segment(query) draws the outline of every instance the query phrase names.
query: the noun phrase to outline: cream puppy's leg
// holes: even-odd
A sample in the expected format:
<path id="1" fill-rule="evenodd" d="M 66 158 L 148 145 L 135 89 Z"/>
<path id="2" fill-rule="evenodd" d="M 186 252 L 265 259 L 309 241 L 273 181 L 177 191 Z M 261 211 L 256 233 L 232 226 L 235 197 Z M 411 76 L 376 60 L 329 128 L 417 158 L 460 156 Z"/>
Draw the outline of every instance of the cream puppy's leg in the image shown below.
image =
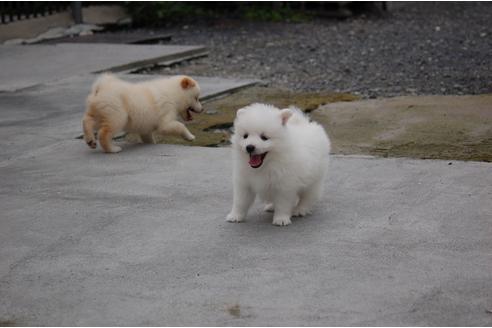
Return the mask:
<path id="1" fill-rule="evenodd" d="M 233 206 L 231 212 L 227 216 L 226 220 L 230 222 L 234 222 L 238 223 L 244 221 L 248 211 L 253 202 L 255 198 L 254 192 L 247 186 L 241 183 L 235 183 L 234 185 Z"/>
<path id="2" fill-rule="evenodd" d="M 186 140 L 191 141 L 195 140 L 195 136 L 187 129 L 185 125 L 180 122 L 176 121 L 173 121 L 169 122 L 163 122 L 159 125 L 158 130 L 159 133 L 166 135 L 176 135 L 180 136 Z"/>
<path id="3" fill-rule="evenodd" d="M 106 153 L 116 153 L 121 152 L 122 148 L 113 144 L 112 141 L 113 136 L 115 133 L 110 127 L 106 126 L 105 126 L 98 130 L 99 141 L 102 148 Z"/>
<path id="4" fill-rule="evenodd" d="M 84 139 L 87 144 L 90 148 L 95 149 L 97 145 L 96 139 L 94 134 L 95 122 L 94 117 L 86 113 L 84 116 L 83 121 L 83 125 Z"/>
<path id="5" fill-rule="evenodd" d="M 152 133 L 147 133 L 149 134 L 141 134 L 140 136 L 142 140 L 142 142 L 149 144 L 155 144 L 155 140 Z"/>
<path id="6" fill-rule="evenodd" d="M 113 136 L 124 129 L 128 121 L 128 115 L 124 112 L 116 112 L 111 115 L 106 115 L 102 118 L 102 122 L 98 134 L 100 143 L 103 150 L 107 153 L 117 153 L 122 150 L 120 146 L 113 145 L 112 140 Z"/>

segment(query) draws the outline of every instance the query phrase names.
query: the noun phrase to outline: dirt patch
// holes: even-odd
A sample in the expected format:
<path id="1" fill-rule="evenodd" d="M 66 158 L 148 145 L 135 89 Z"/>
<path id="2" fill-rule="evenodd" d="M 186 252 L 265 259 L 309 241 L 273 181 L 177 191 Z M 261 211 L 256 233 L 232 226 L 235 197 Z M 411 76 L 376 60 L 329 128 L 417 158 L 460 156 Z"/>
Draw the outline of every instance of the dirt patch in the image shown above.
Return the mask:
<path id="1" fill-rule="evenodd" d="M 399 97 L 377 100 L 358 101 L 349 103 L 340 103 L 324 106 L 312 113 L 312 117 L 324 125 L 333 141 L 333 152 L 343 154 L 366 154 L 387 157 L 407 157 L 429 159 L 449 159 L 483 161 L 492 162 L 492 95 L 480 95 L 478 96 L 429 96 Z"/>
<path id="2" fill-rule="evenodd" d="M 240 305 L 238 304 L 234 304 L 236 305 L 228 306 L 227 308 L 227 312 L 232 316 L 236 318 L 239 318 L 241 315 Z"/>
<path id="3" fill-rule="evenodd" d="M 14 320 L 1 320 L 0 318 L 0 327 L 9 327 L 16 326 L 20 326 L 22 325 Z"/>
<path id="4" fill-rule="evenodd" d="M 294 105 L 307 112 L 311 112 L 311 117 L 323 125 L 332 139 L 334 154 L 364 154 L 385 157 L 406 157 L 426 159 L 448 159 L 492 162 L 492 95 L 464 96 L 410 96 L 358 101 L 357 97 L 350 94 L 338 93 L 296 92 L 280 89 L 257 86 L 243 90 L 223 98 L 210 101 L 204 104 L 205 114 L 195 115 L 194 121 L 186 125 L 196 137 L 195 142 L 188 142 L 176 137 L 166 137 L 156 136 L 157 142 L 199 146 L 215 147 L 228 145 L 236 110 L 255 102 L 269 103 L 281 108 Z M 127 135 L 126 140 L 132 142 L 140 142 L 139 136 Z"/>
<path id="5" fill-rule="evenodd" d="M 258 102 L 269 103 L 281 108 L 293 105 L 298 107 L 307 112 L 312 111 L 322 105 L 335 102 L 351 101 L 359 98 L 349 94 L 342 93 L 320 92 L 293 92 L 288 90 L 256 86 L 241 90 L 231 95 L 204 103 L 204 114 L 194 115 L 194 120 L 186 125 L 188 128 L 196 137 L 195 141 L 191 142 L 185 141 L 178 137 L 164 137 L 155 135 L 155 138 L 158 143 L 166 143 L 187 145 L 216 147 L 228 144 L 230 135 L 231 127 L 237 110 L 252 103 Z M 136 135 L 130 134 L 126 136 L 126 140 L 130 142 L 140 142 L 140 138 Z"/>

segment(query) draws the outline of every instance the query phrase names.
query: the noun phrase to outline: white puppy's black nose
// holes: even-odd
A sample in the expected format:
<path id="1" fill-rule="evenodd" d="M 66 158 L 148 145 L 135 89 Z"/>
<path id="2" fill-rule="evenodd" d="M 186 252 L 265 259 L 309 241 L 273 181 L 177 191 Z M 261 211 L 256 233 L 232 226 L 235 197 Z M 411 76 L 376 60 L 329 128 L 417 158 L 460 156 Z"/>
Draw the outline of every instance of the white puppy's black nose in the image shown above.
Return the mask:
<path id="1" fill-rule="evenodd" d="M 255 148 L 255 146 L 253 145 L 248 145 L 246 146 L 246 150 L 249 154 L 250 153 L 254 152 Z"/>

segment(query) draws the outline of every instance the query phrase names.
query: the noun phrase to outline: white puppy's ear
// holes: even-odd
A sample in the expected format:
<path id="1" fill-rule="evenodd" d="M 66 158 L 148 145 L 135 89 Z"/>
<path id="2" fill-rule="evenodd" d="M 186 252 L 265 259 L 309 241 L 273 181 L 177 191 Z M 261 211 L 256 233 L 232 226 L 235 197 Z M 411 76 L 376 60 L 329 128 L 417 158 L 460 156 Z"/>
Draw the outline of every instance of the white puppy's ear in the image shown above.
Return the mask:
<path id="1" fill-rule="evenodd" d="M 242 108 L 238 110 L 237 109 L 236 116 L 236 117 L 240 116 L 243 112 L 244 113 L 245 108 L 246 107 Z"/>
<path id="2" fill-rule="evenodd" d="M 192 79 L 188 77 L 183 77 L 180 83 L 182 88 L 184 89 L 188 89 L 194 87 L 196 84 Z"/>
<path id="3" fill-rule="evenodd" d="M 284 125 L 285 126 L 290 117 L 293 115 L 293 112 L 288 108 L 284 109 L 283 108 L 280 112 L 281 122 L 282 120 L 282 125 Z"/>

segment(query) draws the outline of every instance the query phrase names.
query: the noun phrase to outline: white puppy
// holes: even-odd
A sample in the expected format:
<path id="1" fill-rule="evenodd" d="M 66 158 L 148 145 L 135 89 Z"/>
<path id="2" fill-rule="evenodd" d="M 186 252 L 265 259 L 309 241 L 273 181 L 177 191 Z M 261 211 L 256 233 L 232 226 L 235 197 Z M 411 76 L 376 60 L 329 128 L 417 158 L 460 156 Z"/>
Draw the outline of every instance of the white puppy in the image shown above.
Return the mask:
<path id="1" fill-rule="evenodd" d="M 303 216 L 311 212 L 312 207 L 321 195 L 329 158 L 330 142 L 322 126 L 314 122 L 310 122 L 308 117 L 298 109 L 292 108 L 280 110 L 272 106 L 263 104 L 254 104 L 238 110 L 234 124 L 234 134 L 231 139 L 233 151 L 233 207 L 226 220 L 234 223 L 243 221 L 256 196 L 266 202 L 265 210 L 274 211 L 273 224 L 283 226 L 291 223 L 291 216 Z"/>

